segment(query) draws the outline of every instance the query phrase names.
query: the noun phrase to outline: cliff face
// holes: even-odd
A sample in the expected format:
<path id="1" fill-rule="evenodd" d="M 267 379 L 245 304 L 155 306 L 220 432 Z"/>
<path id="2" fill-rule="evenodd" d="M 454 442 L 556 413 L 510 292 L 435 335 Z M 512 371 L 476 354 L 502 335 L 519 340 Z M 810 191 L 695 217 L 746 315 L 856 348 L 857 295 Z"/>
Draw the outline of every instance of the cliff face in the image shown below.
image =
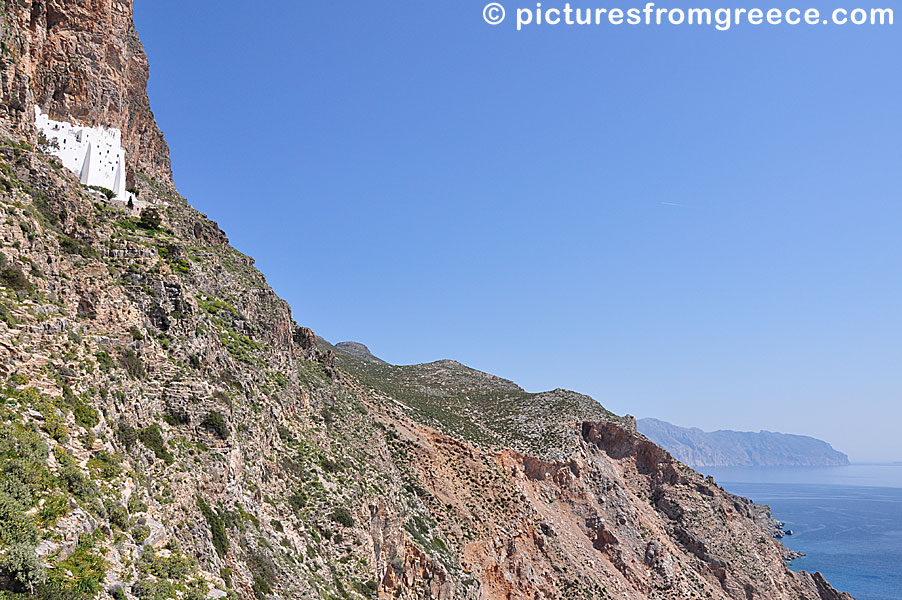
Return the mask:
<path id="1" fill-rule="evenodd" d="M 786 466 L 795 467 L 842 466 L 850 464 L 846 454 L 837 451 L 828 443 L 811 437 L 762 431 L 758 433 L 722 430 L 713 432 L 705 432 L 696 428 L 683 428 L 655 419 L 641 419 L 638 424 L 640 432 L 672 453 L 680 460 L 693 467 L 773 467 Z"/>
<path id="2" fill-rule="evenodd" d="M 449 361 L 406 368 L 343 353 L 296 324 L 287 305 L 273 293 L 250 259 L 230 247 L 222 231 L 172 190 L 162 140 L 136 87 L 147 74 L 131 23 L 129 2 L 8 3 L 4 36 L 27 54 L 4 55 L 0 158 L 0 595 L 6 598 L 202 599 L 206 598 L 428 598 L 455 599 L 674 598 L 831 600 L 843 598 L 822 577 L 789 572 L 767 525 L 767 511 L 731 497 L 636 432 L 634 419 L 613 415 L 588 397 L 562 390 L 530 395 L 514 384 Z M 90 123 L 123 125 L 137 166 L 160 176 L 135 178 L 141 200 L 155 208 L 139 212 L 80 185 L 59 161 L 35 148 L 20 109 L 35 98 Z"/>
<path id="3" fill-rule="evenodd" d="M 33 135 L 30 127 L 34 122 L 33 106 L 38 105 L 55 120 L 119 128 L 123 133 L 123 144 L 127 151 L 129 186 L 133 186 L 135 173 L 142 173 L 164 184 L 171 181 L 168 147 L 153 117 L 146 92 L 149 71 L 147 58 L 132 21 L 132 0 L 10 0 L 4 3 L 0 29 L 2 52 L 0 59 L 0 88 L 4 100 L 0 110 L 9 124 L 27 136 Z"/>

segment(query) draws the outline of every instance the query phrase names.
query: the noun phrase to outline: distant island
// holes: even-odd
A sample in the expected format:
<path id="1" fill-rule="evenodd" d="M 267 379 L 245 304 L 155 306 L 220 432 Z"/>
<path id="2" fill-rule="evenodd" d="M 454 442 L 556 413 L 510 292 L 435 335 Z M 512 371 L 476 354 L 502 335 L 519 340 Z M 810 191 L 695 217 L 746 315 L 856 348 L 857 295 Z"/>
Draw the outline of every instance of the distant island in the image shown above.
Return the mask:
<path id="1" fill-rule="evenodd" d="M 671 453 L 676 458 L 694 468 L 713 467 L 788 467 L 844 466 L 849 464 L 848 456 L 834 449 L 829 443 L 812 437 L 763 431 L 757 433 L 725 430 L 706 432 L 697 428 L 684 428 L 654 418 L 646 418 L 637 420 L 639 432 Z"/>

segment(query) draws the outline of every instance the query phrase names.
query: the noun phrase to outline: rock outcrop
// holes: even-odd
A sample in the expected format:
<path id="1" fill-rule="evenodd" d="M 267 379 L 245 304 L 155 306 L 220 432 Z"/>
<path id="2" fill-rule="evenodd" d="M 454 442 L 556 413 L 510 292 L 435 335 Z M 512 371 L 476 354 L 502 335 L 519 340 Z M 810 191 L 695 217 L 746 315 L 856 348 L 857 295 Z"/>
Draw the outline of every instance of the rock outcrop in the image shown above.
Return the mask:
<path id="1" fill-rule="evenodd" d="M 386 362 L 373 355 L 367 346 L 358 342 L 341 342 L 336 344 L 334 348 L 338 351 L 365 361 L 382 363 Z"/>

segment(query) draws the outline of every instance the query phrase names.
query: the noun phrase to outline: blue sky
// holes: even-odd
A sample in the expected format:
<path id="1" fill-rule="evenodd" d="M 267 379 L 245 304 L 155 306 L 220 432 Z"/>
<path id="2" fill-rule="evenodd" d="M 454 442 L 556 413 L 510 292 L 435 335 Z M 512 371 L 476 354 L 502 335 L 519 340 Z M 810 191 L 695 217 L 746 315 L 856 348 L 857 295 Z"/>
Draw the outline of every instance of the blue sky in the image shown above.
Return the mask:
<path id="1" fill-rule="evenodd" d="M 820 436 L 859 460 L 902 460 L 898 431 L 902 417 L 902 206 L 899 183 L 902 79 L 899 27 L 756 27 L 723 32 L 689 27 L 514 28 L 489 26 L 482 20 L 483 1 L 286 2 L 144 0 L 136 3 L 136 22 L 151 61 L 150 102 L 171 146 L 176 185 L 192 204 L 219 222 L 237 248 L 253 256 L 276 290 L 291 303 L 296 319 L 331 341 L 358 340 L 392 363 L 413 363 L 448 358 L 515 380 L 530 391 L 565 387 L 591 394 L 613 411 L 660 418 L 701 428 L 768 429 Z"/>

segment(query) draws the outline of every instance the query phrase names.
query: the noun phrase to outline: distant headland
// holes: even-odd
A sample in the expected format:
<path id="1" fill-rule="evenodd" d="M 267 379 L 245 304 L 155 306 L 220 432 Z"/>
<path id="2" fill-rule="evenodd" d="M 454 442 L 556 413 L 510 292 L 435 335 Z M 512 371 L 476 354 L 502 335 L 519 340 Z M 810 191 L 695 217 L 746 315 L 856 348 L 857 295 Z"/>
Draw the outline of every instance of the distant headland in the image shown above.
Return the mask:
<path id="1" fill-rule="evenodd" d="M 679 460 L 694 468 L 717 467 L 799 467 L 844 466 L 849 464 L 848 456 L 834 449 L 829 443 L 812 437 L 763 431 L 757 433 L 724 430 L 709 432 L 696 428 L 684 428 L 657 419 L 648 418 L 637 421 L 639 432 L 671 453 Z"/>

